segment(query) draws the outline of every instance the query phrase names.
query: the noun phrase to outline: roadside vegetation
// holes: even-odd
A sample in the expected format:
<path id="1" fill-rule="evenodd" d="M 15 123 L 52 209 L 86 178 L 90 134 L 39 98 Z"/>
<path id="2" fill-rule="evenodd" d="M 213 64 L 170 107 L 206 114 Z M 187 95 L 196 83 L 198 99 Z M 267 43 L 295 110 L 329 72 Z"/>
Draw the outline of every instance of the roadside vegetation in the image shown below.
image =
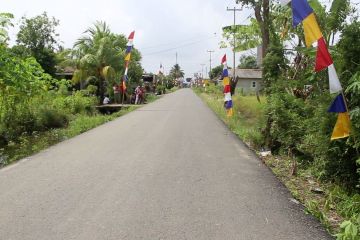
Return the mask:
<path id="1" fill-rule="evenodd" d="M 315 13 L 324 37 L 333 58 L 344 92 L 349 107 L 352 126 L 351 137 L 332 141 L 330 139 L 336 120 L 336 115 L 327 112 L 335 96 L 329 93 L 329 83 L 327 71 L 315 73 L 314 68 L 316 48 L 306 48 L 304 35 L 302 27 L 292 28 L 292 14 L 289 6 L 282 7 L 276 1 L 236 0 L 238 4 L 254 9 L 255 16 L 248 25 L 234 29 L 224 28 L 222 45 L 233 47 L 232 38 L 235 30 L 237 51 L 242 51 L 262 44 L 263 86 L 261 104 L 255 101 L 255 96 L 240 96 L 235 86 L 238 80 L 232 81 L 232 88 L 234 103 L 234 118 L 226 118 L 223 106 L 221 86 L 210 86 L 206 92 L 202 89 L 195 90 L 237 135 L 253 149 L 260 152 L 271 152 L 271 156 L 261 158 L 288 187 L 296 199 L 304 204 L 309 212 L 318 218 L 339 239 L 360 240 L 360 233 L 360 118 L 359 109 L 360 103 L 360 24 L 357 10 L 349 0 L 332 0 L 327 7 L 317 0 L 308 0 Z M 239 68 L 244 64 L 248 65 L 254 60 L 242 58 Z M 219 76 L 220 68 L 215 76 Z"/>
<path id="2" fill-rule="evenodd" d="M 56 31 L 56 27 L 60 24 L 58 20 L 44 13 L 32 18 L 22 17 L 20 23 L 20 29 L 14 46 L 9 46 L 8 29 L 13 27 L 14 17 L 11 13 L 0 13 L 0 167 L 37 152 L 49 146 L 77 135 L 135 109 L 136 107 L 125 108 L 111 115 L 102 115 L 96 108 L 103 99 L 104 95 L 108 95 L 114 101 L 113 86 L 120 83 L 121 75 L 124 71 L 124 53 L 126 48 L 127 38 L 122 34 L 113 34 L 105 22 L 97 22 L 86 30 L 83 36 L 80 36 L 72 49 L 65 49 L 60 46 L 59 36 Z M 138 84 L 139 86 L 143 71 L 140 61 L 141 53 L 135 48 L 132 52 L 132 58 L 129 66 L 127 90 L 130 95 Z M 148 92 L 147 102 L 157 99 L 154 93 Z M 169 89 L 174 86 L 169 84 Z M 65 73 L 71 73 L 70 77 Z"/>
<path id="3" fill-rule="evenodd" d="M 254 94 L 242 95 L 240 93 L 233 95 L 234 109 L 234 116 L 230 118 L 226 116 L 223 105 L 223 101 L 222 86 L 216 86 L 212 84 L 206 89 L 200 88 L 193 89 L 220 118 L 237 136 L 253 150 L 257 153 L 262 160 L 287 187 L 291 192 L 296 202 L 303 204 L 306 208 L 308 213 L 312 214 L 320 220 L 331 234 L 339 234 L 339 238 L 345 235 L 345 229 L 347 230 L 347 234 L 355 236 L 356 231 L 356 237 L 342 239 L 357 239 L 357 232 L 360 210 L 360 196 L 356 189 L 351 190 L 344 184 L 331 178 L 323 178 L 319 177 L 319 171 L 326 171 L 315 164 L 303 163 L 303 160 L 296 155 L 289 155 L 287 151 L 275 152 L 269 155 L 262 155 L 269 150 L 265 142 L 265 134 L 267 114 L 269 110 L 268 101 L 265 97 L 260 97 L 260 103 Z"/>

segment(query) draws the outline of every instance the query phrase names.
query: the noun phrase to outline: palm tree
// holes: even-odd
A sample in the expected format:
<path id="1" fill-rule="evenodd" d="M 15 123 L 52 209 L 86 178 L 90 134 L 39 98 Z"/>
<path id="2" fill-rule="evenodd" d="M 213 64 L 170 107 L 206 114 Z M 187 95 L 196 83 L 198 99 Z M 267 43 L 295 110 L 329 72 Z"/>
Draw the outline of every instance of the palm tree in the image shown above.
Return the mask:
<path id="1" fill-rule="evenodd" d="M 108 86 L 110 82 L 114 82 L 116 73 L 123 70 L 124 60 L 123 61 L 124 56 L 123 51 L 125 49 L 127 41 L 125 36 L 112 34 L 106 22 L 97 21 L 94 26 L 87 29 L 84 33 L 85 35 L 78 39 L 74 45 L 73 53 L 77 69 L 74 74 L 73 83 L 80 82 L 80 86 L 85 85 L 91 81 L 94 81 L 98 88 L 98 96 L 103 99 L 106 87 Z"/>
<path id="2" fill-rule="evenodd" d="M 172 78 L 178 80 L 176 79 L 180 78 L 184 77 L 184 71 L 180 68 L 179 64 L 175 64 L 170 71 L 170 76 L 171 74 Z"/>

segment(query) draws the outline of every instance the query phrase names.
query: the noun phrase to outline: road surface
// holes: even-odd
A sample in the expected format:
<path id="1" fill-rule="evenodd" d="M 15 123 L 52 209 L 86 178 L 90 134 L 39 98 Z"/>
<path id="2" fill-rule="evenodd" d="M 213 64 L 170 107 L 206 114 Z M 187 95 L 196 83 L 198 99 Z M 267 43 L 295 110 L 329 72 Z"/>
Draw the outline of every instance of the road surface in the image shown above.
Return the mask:
<path id="1" fill-rule="evenodd" d="M 0 240 L 67 240 L 71 239 L 98 240 L 131 240 L 135 239 L 154 240 L 209 240 L 213 239 L 226 240 L 277 239 L 332 239 L 314 218 L 305 214 L 302 207 L 290 201 L 291 196 L 284 186 L 277 180 L 266 166 L 234 136 L 200 99 L 189 89 L 183 89 L 162 98 L 120 118 L 83 134 L 56 145 L 40 153 L 0 170 Z"/>

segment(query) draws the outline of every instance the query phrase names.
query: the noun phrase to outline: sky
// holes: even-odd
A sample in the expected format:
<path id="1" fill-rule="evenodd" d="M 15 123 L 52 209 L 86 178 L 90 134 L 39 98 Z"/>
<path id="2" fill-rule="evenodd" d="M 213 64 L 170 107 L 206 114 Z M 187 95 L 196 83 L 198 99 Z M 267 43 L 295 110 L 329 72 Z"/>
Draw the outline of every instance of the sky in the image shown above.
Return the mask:
<path id="1" fill-rule="evenodd" d="M 191 77 L 196 73 L 200 74 L 202 71 L 205 77 L 210 68 L 209 55 L 208 50 L 212 50 L 212 67 L 220 65 L 221 58 L 226 52 L 229 67 L 233 65 L 231 49 L 220 49 L 220 43 L 222 39 L 222 26 L 233 25 L 233 12 L 226 11 L 227 7 L 241 7 L 235 4 L 235 0 L 129 0 L 38 0 L 1 0 L 1 12 L 9 12 L 15 14 L 15 27 L 9 30 L 11 42 L 15 42 L 19 21 L 22 16 L 33 17 L 46 11 L 49 16 L 53 16 L 61 22 L 57 29 L 60 36 L 61 45 L 70 48 L 86 29 L 93 25 L 95 21 L 100 20 L 105 21 L 114 33 L 129 35 L 130 31 L 136 30 L 134 42 L 135 46 L 142 54 L 142 66 L 147 73 L 158 73 L 161 62 L 166 74 L 176 62 L 176 53 L 178 63 L 185 73 L 185 77 Z M 249 17 L 253 17 L 253 11 L 249 9 L 236 12 L 236 24 L 247 24 Z M 237 53 L 236 60 L 237 66 L 241 54 L 248 55 L 256 51 Z M 359 4 L 360 0 L 352 0 L 352 4 Z M 321 0 L 325 4 L 329 4 L 330 0 Z"/>
<path id="2" fill-rule="evenodd" d="M 11 42 L 14 43 L 20 19 L 23 15 L 29 18 L 38 15 L 45 11 L 60 21 L 57 31 L 62 45 L 70 49 L 78 37 L 97 20 L 105 21 L 114 33 L 127 35 L 134 29 L 135 33 L 134 46 L 139 49 L 142 54 L 142 66 L 146 72 L 158 73 L 161 63 L 167 73 L 176 62 L 176 52 L 177 54 L 177 62 L 184 71 L 186 77 L 191 77 L 196 73 L 206 73 L 210 68 L 209 54 L 208 50 L 212 50 L 212 67 L 220 65 L 221 58 L 226 52 L 229 66 L 233 66 L 231 49 L 220 49 L 219 44 L 222 39 L 222 27 L 233 24 L 233 12 L 226 11 L 226 7 L 241 7 L 235 4 L 235 0 L 125 0 L 64 0 L 60 1 L 48 0 L 33 0 L 29 1 L 19 0 L 1 0 L 1 12 L 9 12 L 14 14 L 16 19 L 12 22 L 17 26 L 9 30 Z M 248 8 L 236 13 L 236 24 L 244 24 L 252 13 Z M 236 54 L 238 60 L 240 54 Z"/>

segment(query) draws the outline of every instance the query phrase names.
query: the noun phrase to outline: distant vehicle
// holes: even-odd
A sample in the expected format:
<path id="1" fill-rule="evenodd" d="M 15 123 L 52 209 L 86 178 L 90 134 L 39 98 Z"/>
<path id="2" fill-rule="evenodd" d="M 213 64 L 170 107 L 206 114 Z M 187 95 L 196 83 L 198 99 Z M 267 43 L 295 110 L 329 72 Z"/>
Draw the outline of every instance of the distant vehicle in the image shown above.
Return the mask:
<path id="1" fill-rule="evenodd" d="M 182 83 L 182 87 L 185 88 L 192 86 L 191 85 L 192 78 L 188 78 L 184 79 Z"/>

